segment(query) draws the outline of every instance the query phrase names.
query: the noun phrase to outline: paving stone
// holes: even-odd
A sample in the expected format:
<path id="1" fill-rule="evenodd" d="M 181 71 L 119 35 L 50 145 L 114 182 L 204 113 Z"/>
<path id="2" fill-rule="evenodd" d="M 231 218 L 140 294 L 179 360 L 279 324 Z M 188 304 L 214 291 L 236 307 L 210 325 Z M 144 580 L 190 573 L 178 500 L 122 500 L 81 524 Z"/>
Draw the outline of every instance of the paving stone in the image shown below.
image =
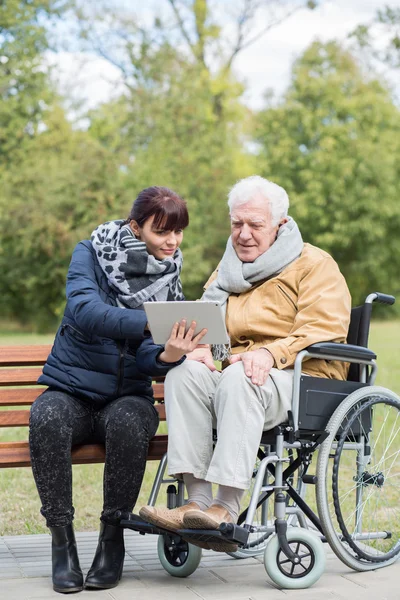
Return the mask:
<path id="1" fill-rule="evenodd" d="M 10 569 L 5 572 L 1 572 L 0 575 L 0 579 L 3 579 L 3 577 L 9 579 L 20 579 L 22 576 L 22 574 L 20 570 L 18 569 Z"/>
<path id="2" fill-rule="evenodd" d="M 130 581 L 121 581 L 120 585 L 110 591 L 114 600 L 132 600 L 135 596 L 141 600 L 167 600 L 199 600 L 199 596 L 191 590 L 185 586 L 179 589 L 166 589 L 163 587 L 155 589 L 137 588 L 133 588 Z"/>
<path id="3" fill-rule="evenodd" d="M 283 600 L 293 598 L 299 600 L 400 600 L 400 562 L 386 568 L 363 573 L 353 571 L 340 562 L 327 546 L 327 569 L 320 579 L 310 590 L 280 590 L 270 580 L 266 573 L 260 557 L 236 560 L 225 554 L 204 551 L 201 563 L 197 571 L 187 578 L 175 578 L 166 573 L 159 561 L 157 554 L 157 536 L 141 536 L 130 531 L 125 536 L 127 552 L 123 577 L 119 586 L 110 590 L 90 591 L 90 600 L 133 600 L 136 596 L 142 600 L 267 600 Z M 60 600 L 60 595 L 52 590 L 51 577 L 51 537 L 47 534 L 0 538 L 0 596 L 6 600 Z M 81 532 L 76 535 L 82 568 L 85 574 L 90 567 L 97 546 L 98 532 Z"/>
<path id="4" fill-rule="evenodd" d="M 8 554 L 3 557 L 1 557 L 0 568 L 6 564 L 8 563 L 15 562 L 16 562 L 16 560 L 12 555 Z"/>

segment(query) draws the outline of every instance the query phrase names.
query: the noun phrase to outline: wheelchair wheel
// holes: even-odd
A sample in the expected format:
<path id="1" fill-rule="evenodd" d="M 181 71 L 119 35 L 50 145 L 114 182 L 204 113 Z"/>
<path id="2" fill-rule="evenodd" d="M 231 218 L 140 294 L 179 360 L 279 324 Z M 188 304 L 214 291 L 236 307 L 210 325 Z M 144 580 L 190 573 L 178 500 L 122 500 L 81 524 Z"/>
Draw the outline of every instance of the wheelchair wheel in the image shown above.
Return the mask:
<path id="1" fill-rule="evenodd" d="M 264 565 L 267 573 L 274 583 L 276 583 L 279 587 L 287 589 L 296 589 L 307 588 L 313 585 L 321 576 L 325 569 L 326 559 L 323 543 L 317 535 L 308 530 L 301 528 L 293 527 L 287 529 L 287 539 L 293 552 L 299 555 L 300 560 L 298 564 L 293 564 L 282 551 L 280 547 L 277 534 L 275 534 L 268 540 L 264 555 Z"/>
<path id="2" fill-rule="evenodd" d="M 317 503 L 319 516 L 327 540 L 338 557 L 348 566 L 359 571 L 365 571 L 389 565 L 397 559 L 400 551 L 400 398 L 389 390 L 375 386 L 361 388 L 353 393 L 336 409 L 327 426 L 330 435 L 320 447 L 316 473 L 318 478 L 317 489 Z"/>
<path id="3" fill-rule="evenodd" d="M 202 555 L 201 548 L 188 543 L 177 535 L 171 534 L 159 535 L 157 548 L 158 556 L 162 566 L 169 574 L 175 577 L 186 577 L 190 575 L 196 570 L 200 563 Z"/>

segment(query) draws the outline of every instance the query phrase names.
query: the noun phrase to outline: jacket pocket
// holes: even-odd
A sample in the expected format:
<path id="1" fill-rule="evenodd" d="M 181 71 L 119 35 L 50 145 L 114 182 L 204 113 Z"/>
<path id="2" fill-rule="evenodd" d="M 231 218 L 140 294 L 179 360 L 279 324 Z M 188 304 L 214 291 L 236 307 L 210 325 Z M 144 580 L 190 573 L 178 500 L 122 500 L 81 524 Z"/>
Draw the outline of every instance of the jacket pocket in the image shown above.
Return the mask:
<path id="1" fill-rule="evenodd" d="M 81 342 L 91 344 L 92 341 L 92 337 L 75 327 L 68 323 L 61 326 L 60 333 L 61 336 L 64 336 L 66 333 Z"/>
<path id="2" fill-rule="evenodd" d="M 296 312 L 298 311 L 298 309 L 295 302 L 290 295 L 280 284 L 276 284 L 276 288 L 279 290 L 281 297 L 282 295 L 285 299 Z"/>

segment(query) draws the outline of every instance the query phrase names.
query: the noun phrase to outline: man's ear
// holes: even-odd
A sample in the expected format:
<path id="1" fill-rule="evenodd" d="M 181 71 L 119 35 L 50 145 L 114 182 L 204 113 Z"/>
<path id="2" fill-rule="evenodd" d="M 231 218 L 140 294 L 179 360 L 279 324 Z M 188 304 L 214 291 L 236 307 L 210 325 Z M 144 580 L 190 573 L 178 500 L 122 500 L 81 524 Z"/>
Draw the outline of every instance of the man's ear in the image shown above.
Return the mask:
<path id="1" fill-rule="evenodd" d="M 279 223 L 279 227 L 283 225 L 288 222 L 288 217 L 286 217 L 282 219 Z"/>
<path id="2" fill-rule="evenodd" d="M 140 239 L 140 233 L 139 226 L 135 220 L 131 220 L 129 223 L 129 225 L 132 231 L 137 238 Z"/>

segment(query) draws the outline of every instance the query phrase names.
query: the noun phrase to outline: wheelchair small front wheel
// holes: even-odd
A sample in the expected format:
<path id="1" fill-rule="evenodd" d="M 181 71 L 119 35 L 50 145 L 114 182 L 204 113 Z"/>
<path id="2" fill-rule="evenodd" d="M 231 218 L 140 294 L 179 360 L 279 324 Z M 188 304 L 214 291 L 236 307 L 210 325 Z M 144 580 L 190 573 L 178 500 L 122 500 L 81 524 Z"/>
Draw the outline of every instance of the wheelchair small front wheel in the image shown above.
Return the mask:
<path id="1" fill-rule="evenodd" d="M 311 587 L 321 576 L 325 569 L 326 557 L 322 541 L 315 534 L 308 530 L 296 527 L 288 528 L 286 537 L 293 552 L 299 556 L 299 562 L 296 564 L 291 562 L 283 552 L 279 544 L 278 537 L 275 533 L 268 541 L 264 554 L 264 565 L 267 573 L 274 583 L 276 583 L 279 587 L 287 589 L 299 589 Z"/>
<path id="2" fill-rule="evenodd" d="M 202 555 L 201 548 L 188 543 L 179 536 L 171 533 L 172 534 L 159 535 L 157 548 L 158 556 L 162 566 L 169 574 L 175 577 L 185 577 L 189 576 L 196 570 L 200 563 Z"/>

